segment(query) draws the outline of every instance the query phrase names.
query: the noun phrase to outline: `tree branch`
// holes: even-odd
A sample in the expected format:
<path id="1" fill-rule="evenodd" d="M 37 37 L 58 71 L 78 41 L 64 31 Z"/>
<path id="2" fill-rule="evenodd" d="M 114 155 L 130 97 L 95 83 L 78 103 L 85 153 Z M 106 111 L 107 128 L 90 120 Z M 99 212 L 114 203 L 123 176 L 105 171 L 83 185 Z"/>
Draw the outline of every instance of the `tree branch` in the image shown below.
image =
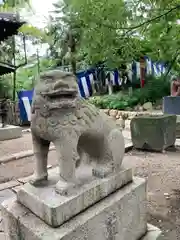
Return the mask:
<path id="1" fill-rule="evenodd" d="M 173 8 L 172 8 L 169 10 L 159 15 L 147 20 L 143 22 L 138 25 L 131 27 L 127 27 L 121 28 L 115 27 L 111 25 L 104 23 L 97 23 L 97 24 L 102 26 L 105 27 L 117 30 L 129 30 L 125 33 L 131 32 L 130 31 L 134 30 L 143 26 L 159 19 L 165 16 L 166 16 L 172 12 L 178 9 L 180 9 L 180 4 L 178 5 Z"/>

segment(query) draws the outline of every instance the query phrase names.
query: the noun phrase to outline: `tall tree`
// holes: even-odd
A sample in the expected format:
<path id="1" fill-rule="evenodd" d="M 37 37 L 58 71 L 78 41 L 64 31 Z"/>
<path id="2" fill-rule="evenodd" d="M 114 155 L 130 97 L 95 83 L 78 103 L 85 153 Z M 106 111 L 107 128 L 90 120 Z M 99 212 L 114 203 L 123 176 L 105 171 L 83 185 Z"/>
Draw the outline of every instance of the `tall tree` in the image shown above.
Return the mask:
<path id="1" fill-rule="evenodd" d="M 63 44 L 68 42 L 63 40 L 69 35 L 64 32 L 75 32 L 79 34 L 77 39 L 72 33 L 73 38 L 78 40 L 75 45 L 76 47 L 75 55 L 77 59 L 80 54 L 87 64 L 94 64 L 100 62 L 105 61 L 108 66 L 113 67 L 117 67 L 123 63 L 132 61 L 133 59 L 137 59 L 143 55 L 147 55 L 151 57 L 155 60 L 159 60 L 170 63 L 176 64 L 179 57 L 180 26 L 177 22 L 180 16 L 180 0 L 133 0 L 124 1 L 126 0 L 93 0 L 89 1 L 85 0 L 63 0 L 63 11 L 62 8 L 62 1 L 58 1 L 55 7 L 56 16 L 53 20 L 53 24 L 51 24 L 52 34 L 54 36 L 55 42 L 53 42 L 54 46 L 59 46 L 60 52 L 64 49 L 67 51 L 67 44 Z M 57 53 L 54 47 L 55 52 Z"/>

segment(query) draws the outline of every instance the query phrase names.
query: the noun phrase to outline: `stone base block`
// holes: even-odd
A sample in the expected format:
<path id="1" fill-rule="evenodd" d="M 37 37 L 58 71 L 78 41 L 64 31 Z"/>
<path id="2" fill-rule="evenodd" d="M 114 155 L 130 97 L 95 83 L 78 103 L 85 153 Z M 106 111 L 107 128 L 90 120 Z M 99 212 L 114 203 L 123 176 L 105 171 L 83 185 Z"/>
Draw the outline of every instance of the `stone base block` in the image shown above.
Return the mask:
<path id="1" fill-rule="evenodd" d="M 151 150 L 158 151 L 162 151 L 169 147 L 174 145 L 175 144 L 176 136 L 176 116 L 174 115 L 164 115 L 160 116 L 138 116 L 132 119 L 130 126 L 131 128 L 131 136 L 133 144 L 134 147 L 138 149 Z"/>
<path id="2" fill-rule="evenodd" d="M 7 200 L 2 205 L 2 214 L 4 221 L 4 227 L 7 240 L 52 240 L 78 240 L 82 239 L 91 240 L 105 240 L 109 239 L 126 240 L 134 240 L 141 239 L 147 233 L 146 204 L 146 180 L 135 177 L 133 182 L 128 184 L 119 190 L 100 201 L 74 217 L 58 228 L 52 228 L 26 208 L 21 205 L 16 199 Z"/>
<path id="3" fill-rule="evenodd" d="M 22 136 L 22 128 L 18 126 L 8 125 L 4 127 L 5 128 L 0 127 L 0 141 L 8 140 L 13 139 L 14 139 L 18 138 Z"/>
<path id="4" fill-rule="evenodd" d="M 77 176 L 79 184 L 72 195 L 68 196 L 63 196 L 55 192 L 55 186 L 59 178 L 58 168 L 55 168 L 49 177 L 48 185 L 40 187 L 35 187 L 28 183 L 23 186 L 17 194 L 18 201 L 33 212 L 35 215 L 39 217 L 48 224 L 53 227 L 58 227 L 71 218 L 102 199 L 112 193 L 119 189 L 128 183 L 132 181 L 132 169 L 127 169 L 123 170 L 106 178 L 102 179 L 97 178 L 92 175 L 92 167 L 88 166 L 84 166 L 78 169 Z"/>

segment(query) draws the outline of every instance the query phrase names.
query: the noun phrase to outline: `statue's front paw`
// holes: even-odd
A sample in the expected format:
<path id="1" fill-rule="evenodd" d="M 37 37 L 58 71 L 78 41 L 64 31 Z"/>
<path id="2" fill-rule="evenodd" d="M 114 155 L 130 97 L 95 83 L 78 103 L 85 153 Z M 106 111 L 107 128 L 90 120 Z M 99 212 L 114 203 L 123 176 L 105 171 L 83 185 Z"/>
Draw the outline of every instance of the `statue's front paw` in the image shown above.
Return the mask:
<path id="1" fill-rule="evenodd" d="M 94 167 L 92 171 L 93 176 L 100 178 L 105 178 L 113 172 L 113 171 L 112 167 L 109 167 L 101 165 L 102 166 L 98 165 L 95 169 Z"/>
<path id="2" fill-rule="evenodd" d="M 34 177 L 33 179 L 29 181 L 29 183 L 36 187 L 41 186 L 47 185 L 48 177 L 48 175 L 43 175 L 45 176 L 38 177 Z"/>
<path id="3" fill-rule="evenodd" d="M 61 194 L 59 195 L 67 196 L 72 194 L 74 189 L 76 185 L 76 184 L 71 182 L 67 182 L 61 179 L 61 180 L 58 181 L 55 188 L 56 193 Z"/>

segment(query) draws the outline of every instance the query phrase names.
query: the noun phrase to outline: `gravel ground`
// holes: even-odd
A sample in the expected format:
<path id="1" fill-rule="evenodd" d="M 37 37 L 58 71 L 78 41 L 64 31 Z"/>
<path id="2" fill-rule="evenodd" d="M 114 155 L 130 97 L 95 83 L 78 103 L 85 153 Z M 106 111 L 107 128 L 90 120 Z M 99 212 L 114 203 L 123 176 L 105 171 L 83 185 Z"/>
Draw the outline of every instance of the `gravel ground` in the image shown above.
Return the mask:
<path id="1" fill-rule="evenodd" d="M 142 177 L 147 179 L 148 183 L 147 192 L 148 190 L 148 221 L 153 224 L 159 227 L 163 232 L 161 240 L 175 240 L 180 239 L 180 209 L 179 211 L 180 203 L 180 148 L 177 148 L 175 152 L 155 153 L 142 152 L 134 150 L 128 153 L 125 158 L 123 164 L 126 167 L 132 167 L 135 175 Z"/>

